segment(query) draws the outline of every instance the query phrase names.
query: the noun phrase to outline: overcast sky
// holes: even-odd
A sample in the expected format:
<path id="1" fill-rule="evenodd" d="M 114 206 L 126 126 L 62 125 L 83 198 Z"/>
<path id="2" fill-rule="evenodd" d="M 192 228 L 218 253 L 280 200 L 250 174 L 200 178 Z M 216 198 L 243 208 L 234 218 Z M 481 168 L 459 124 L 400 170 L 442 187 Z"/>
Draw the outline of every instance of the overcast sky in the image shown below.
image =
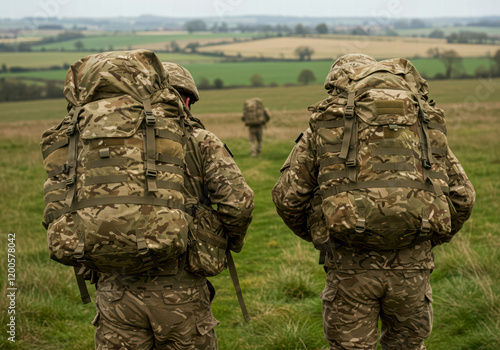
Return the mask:
<path id="1" fill-rule="evenodd" d="M 218 17 L 248 15 L 272 15 L 320 17 L 364 17 L 368 16 L 392 18 L 402 17 L 415 18 L 438 17 L 476 17 L 494 15 L 500 15 L 500 1 L 496 0 L 350 0 L 309 0 L 303 1 L 289 0 L 137 0 L 10 0 L 3 3 L 0 18 L 47 17 L 128 17 L 149 14 L 176 17 Z"/>

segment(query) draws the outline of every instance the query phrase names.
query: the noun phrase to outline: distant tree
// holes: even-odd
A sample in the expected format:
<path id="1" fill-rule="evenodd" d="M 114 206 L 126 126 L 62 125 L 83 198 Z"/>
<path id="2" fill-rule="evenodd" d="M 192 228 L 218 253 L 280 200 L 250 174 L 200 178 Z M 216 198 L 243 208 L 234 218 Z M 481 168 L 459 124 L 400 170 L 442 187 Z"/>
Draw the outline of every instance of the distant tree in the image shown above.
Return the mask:
<path id="1" fill-rule="evenodd" d="M 219 78 L 216 78 L 214 81 L 214 87 L 217 89 L 222 89 L 224 85 L 223 81 Z"/>
<path id="2" fill-rule="evenodd" d="M 444 31 L 437 29 L 435 29 L 430 33 L 428 37 L 431 38 L 444 38 L 445 36 L 445 35 Z"/>
<path id="3" fill-rule="evenodd" d="M 426 53 L 431 58 L 438 59 L 440 56 L 440 52 L 438 47 L 433 47 L 435 48 L 429 48 Z"/>
<path id="4" fill-rule="evenodd" d="M 328 32 L 328 28 L 326 24 L 325 23 L 321 23 L 317 25 L 315 29 L 317 33 L 322 34 L 327 34 Z"/>
<path id="5" fill-rule="evenodd" d="M 306 28 L 301 24 L 297 24 L 294 31 L 296 33 L 294 34 L 303 35 L 308 34 L 308 32 Z"/>
<path id="6" fill-rule="evenodd" d="M 8 70 L 6 64 L 2 64 L 1 72 L 4 73 L 6 73 Z"/>
<path id="7" fill-rule="evenodd" d="M 167 44 L 169 47 L 171 52 L 180 52 L 180 47 L 176 41 L 175 40 L 171 40 L 169 44 Z"/>
<path id="8" fill-rule="evenodd" d="M 447 50 L 449 51 L 445 51 L 440 54 L 440 59 L 443 63 L 445 66 L 445 76 L 448 80 L 454 72 L 458 72 L 462 66 L 462 59 L 455 50 Z"/>
<path id="9" fill-rule="evenodd" d="M 369 30 L 370 29 L 366 30 L 362 27 L 360 26 L 356 26 L 351 32 L 352 35 L 359 35 L 357 36 L 365 35 L 369 35 Z"/>
<path id="10" fill-rule="evenodd" d="M 75 42 L 74 45 L 77 51 L 83 51 L 84 47 L 84 43 L 80 40 L 79 40 Z"/>
<path id="11" fill-rule="evenodd" d="M 187 44 L 185 48 L 190 50 L 192 54 L 193 53 L 196 53 L 199 46 L 200 46 L 199 42 L 189 42 L 191 43 Z"/>
<path id="12" fill-rule="evenodd" d="M 311 60 L 311 57 L 314 52 L 315 51 L 311 48 L 307 46 L 300 46 L 296 48 L 294 52 L 295 55 L 298 56 L 300 61 L 309 60 L 307 61 Z"/>
<path id="13" fill-rule="evenodd" d="M 419 19 L 412 19 L 410 23 L 410 27 L 413 28 L 425 28 L 426 26 L 425 22 Z"/>
<path id="14" fill-rule="evenodd" d="M 198 86 L 197 84 L 198 89 L 202 90 L 204 89 L 208 89 L 210 88 L 210 84 L 209 80 L 205 77 L 200 77 L 198 81 Z"/>
<path id="15" fill-rule="evenodd" d="M 196 31 L 206 31 L 207 29 L 207 27 L 204 21 L 202 20 L 193 20 L 186 22 L 184 25 L 184 27 L 190 34 Z"/>
<path id="16" fill-rule="evenodd" d="M 314 74 L 311 70 L 307 69 L 305 69 L 301 71 L 298 77 L 298 82 L 302 84 L 307 85 L 311 82 L 313 82 L 317 79 L 316 78 Z"/>
<path id="17" fill-rule="evenodd" d="M 49 81 L 46 86 L 46 97 L 49 98 L 62 98 L 63 96 L 63 89 L 56 84 L 57 83 L 53 81 Z"/>
<path id="18" fill-rule="evenodd" d="M 255 87 L 260 87 L 264 86 L 263 78 L 258 74 L 255 74 L 251 76 L 250 81 L 252 86 Z"/>
<path id="19" fill-rule="evenodd" d="M 494 73 L 494 75 L 499 76 L 500 76 L 500 49 L 498 49 L 495 54 L 491 57 L 491 59 L 493 62 L 494 66 L 492 69 Z"/>

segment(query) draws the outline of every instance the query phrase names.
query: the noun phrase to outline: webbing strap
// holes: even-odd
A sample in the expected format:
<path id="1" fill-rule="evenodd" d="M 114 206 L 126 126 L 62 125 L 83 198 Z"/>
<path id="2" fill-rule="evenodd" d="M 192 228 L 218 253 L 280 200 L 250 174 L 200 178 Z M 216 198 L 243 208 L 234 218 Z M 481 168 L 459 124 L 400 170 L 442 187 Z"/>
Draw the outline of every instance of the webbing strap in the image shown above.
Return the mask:
<path id="1" fill-rule="evenodd" d="M 242 292 L 237 273 L 233 258 L 230 250 L 226 250 L 226 257 L 230 273 L 240 306 L 244 320 L 248 323 L 251 319 L 251 318 L 247 310 L 246 305 L 243 298 Z"/>
<path id="2" fill-rule="evenodd" d="M 343 169 L 343 170 L 329 172 L 321 175 L 318 178 L 318 183 L 321 184 L 327 181 L 334 179 L 338 179 L 347 178 L 349 177 L 349 173 L 347 169 Z"/>
<path id="3" fill-rule="evenodd" d="M 84 163 L 85 168 L 88 169 L 104 167 L 110 166 L 117 167 L 123 167 L 127 166 L 127 159 L 125 158 L 101 158 Z"/>
<path id="4" fill-rule="evenodd" d="M 155 129 L 156 119 L 153 114 L 150 98 L 142 100 L 144 108 L 145 116 L 145 145 L 146 151 L 145 153 L 146 157 L 144 166 L 145 170 L 145 175 L 147 186 L 147 192 L 155 192 L 158 190 L 156 182 L 157 175 L 156 164 L 156 150 Z"/>
<path id="5" fill-rule="evenodd" d="M 58 194 L 55 194 L 49 195 L 45 197 L 45 205 L 52 202 L 61 201 L 65 199 L 66 197 L 66 193 L 62 193 Z"/>
<path id="6" fill-rule="evenodd" d="M 184 204 L 172 200 L 154 197 L 126 196 L 118 196 L 114 197 L 104 197 L 87 199 L 76 202 L 70 207 L 64 207 L 58 210 L 48 213 L 45 217 L 45 222 L 48 224 L 57 218 L 69 212 L 71 212 L 85 208 L 101 205 L 130 204 L 128 205 L 150 205 L 166 207 L 174 209 L 184 210 Z"/>
<path id="7" fill-rule="evenodd" d="M 156 137 L 171 140 L 182 144 L 183 143 L 183 139 L 182 136 L 175 134 L 172 132 L 168 130 L 162 129 L 156 129 L 155 132 Z"/>
<path id="8" fill-rule="evenodd" d="M 373 170 L 376 171 L 415 171 L 415 169 L 413 165 L 408 163 L 400 162 L 402 163 L 377 163 L 373 164 Z"/>
<path id="9" fill-rule="evenodd" d="M 445 181 L 448 182 L 449 178 L 445 174 L 438 172 L 429 171 L 428 174 L 429 178 L 434 179 L 440 179 Z"/>
<path id="10" fill-rule="evenodd" d="M 160 164 L 159 165 L 157 164 L 156 166 L 157 170 L 167 172 L 167 173 L 183 175 L 184 173 L 183 169 L 177 166 Z"/>
<path id="11" fill-rule="evenodd" d="M 48 177 L 54 177 L 61 174 L 70 172 L 69 171 L 69 167 L 68 164 L 64 164 L 61 166 L 57 167 L 52 170 L 47 172 Z"/>
<path id="12" fill-rule="evenodd" d="M 53 144 L 47 148 L 42 152 L 42 155 L 44 159 L 53 152 L 60 148 L 67 146 L 69 143 L 69 138 L 65 138 L 63 139 L 58 141 Z"/>
<path id="13" fill-rule="evenodd" d="M 327 145 L 320 148 L 318 152 L 320 153 L 318 154 L 323 154 L 327 152 L 333 153 L 337 153 L 341 151 L 342 144 L 336 144 L 334 145 Z M 345 162 L 344 159 L 343 162 Z"/>
<path id="14" fill-rule="evenodd" d="M 157 181 L 157 187 L 159 188 L 171 190 L 175 190 L 181 192 L 183 191 L 183 187 L 181 184 L 167 181 Z"/>
<path id="15" fill-rule="evenodd" d="M 332 128 L 343 127 L 344 125 L 344 121 L 343 119 L 339 119 L 337 120 L 321 120 L 317 122 L 316 123 L 315 127 L 316 129 L 323 128 L 331 129 Z"/>
<path id="16" fill-rule="evenodd" d="M 204 242 L 208 243 L 225 251 L 228 245 L 227 239 L 221 238 L 223 237 L 216 236 L 212 234 L 207 234 L 203 232 L 205 231 L 198 230 L 197 233 L 197 239 L 199 239 Z"/>
<path id="17" fill-rule="evenodd" d="M 91 302 L 91 299 L 86 285 L 85 280 L 83 275 L 79 273 L 79 269 L 78 267 L 74 267 L 74 271 L 81 297 L 83 305 Z"/>
<path id="18" fill-rule="evenodd" d="M 363 241 L 365 229 L 366 227 L 366 208 L 364 204 L 363 198 L 360 193 L 359 191 L 353 191 L 353 194 L 356 205 L 357 210 L 358 218 L 355 225 L 355 230 L 356 234 L 355 241 Z"/>
<path id="19" fill-rule="evenodd" d="M 372 149 L 372 154 L 373 156 L 380 155 L 392 156 L 393 155 L 412 156 L 415 154 L 414 153 L 413 149 L 400 147 L 381 147 L 383 148 L 378 148 Z"/>
<path id="20" fill-rule="evenodd" d="M 425 112 L 423 108 L 422 98 L 420 97 L 418 98 L 419 108 L 419 113 L 421 129 L 421 134 L 422 138 L 421 142 L 422 148 L 422 164 L 425 169 L 430 169 L 432 161 L 431 144 L 428 132 L 428 128 L 429 118 Z"/>
<path id="21" fill-rule="evenodd" d="M 163 154 L 157 154 L 156 156 L 156 160 L 160 162 L 173 164 L 176 165 L 183 166 L 183 160 L 180 158 L 174 156 Z"/>
<path id="22" fill-rule="evenodd" d="M 344 164 L 345 162 L 344 160 L 339 158 L 340 157 L 332 156 L 320 162 L 320 170 L 328 166 L 340 164 Z"/>
<path id="23" fill-rule="evenodd" d="M 419 189 L 434 192 L 435 188 L 433 184 L 429 181 L 424 182 L 409 180 L 376 180 L 374 181 L 366 181 L 355 183 L 344 184 L 337 186 L 332 187 L 327 189 L 323 191 L 323 197 L 326 198 L 344 192 L 357 190 L 361 189 L 372 188 L 390 188 L 405 187 Z M 443 193 L 449 192 L 449 187 L 440 187 Z"/>
<path id="24" fill-rule="evenodd" d="M 438 147 L 431 147 L 430 149 L 432 154 L 434 154 L 442 156 L 446 156 L 447 152 L 448 151 L 444 148 Z"/>
<path id="25" fill-rule="evenodd" d="M 355 118 L 354 107 L 355 92 L 349 92 L 344 114 L 344 133 L 343 138 L 342 145 L 339 157 L 347 160 L 353 132 Z"/>
<path id="26" fill-rule="evenodd" d="M 78 131 L 77 124 L 78 120 L 82 107 L 77 107 L 72 110 L 73 114 L 68 127 L 66 133 L 69 137 L 68 156 L 67 164 L 69 165 L 68 179 L 66 183 L 68 189 L 65 202 L 66 206 L 71 206 L 73 202 L 75 196 L 76 190 L 76 181 L 77 151 Z"/>
<path id="27" fill-rule="evenodd" d="M 51 185 L 49 185 L 44 187 L 44 195 L 52 191 L 64 188 L 66 187 L 66 183 L 64 182 L 57 182 L 59 183 L 55 183 Z"/>
<path id="28" fill-rule="evenodd" d="M 107 175 L 91 177 L 85 179 L 85 186 L 96 185 L 111 183 L 120 183 L 127 182 L 128 180 L 128 176 L 124 174 L 116 174 L 112 175 Z"/>

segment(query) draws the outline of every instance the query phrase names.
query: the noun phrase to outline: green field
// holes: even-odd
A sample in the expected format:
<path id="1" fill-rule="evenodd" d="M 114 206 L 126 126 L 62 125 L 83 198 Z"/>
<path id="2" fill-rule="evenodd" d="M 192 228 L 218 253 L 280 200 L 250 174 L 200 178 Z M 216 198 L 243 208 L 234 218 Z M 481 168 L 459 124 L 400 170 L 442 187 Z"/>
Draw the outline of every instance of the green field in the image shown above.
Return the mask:
<path id="1" fill-rule="evenodd" d="M 220 350 L 265 350 L 326 349 L 321 323 L 321 302 L 319 295 L 324 285 L 325 274 L 317 262 L 318 255 L 311 245 L 301 241 L 287 229 L 275 211 L 270 192 L 279 175 L 279 169 L 293 145 L 295 136 L 308 125 L 307 106 L 326 96 L 320 85 L 308 87 L 214 90 L 202 92 L 202 100 L 194 106 L 194 112 L 229 145 L 235 155 L 235 159 L 255 193 L 254 219 L 249 231 L 243 251 L 235 256 L 243 291 L 253 321 L 247 324 L 243 322 L 228 271 L 210 280 L 218 290 L 213 305 L 214 316 L 222 323 L 216 328 Z M 500 127 L 500 80 L 431 81 L 431 95 L 447 113 L 449 142 L 454 152 L 461 161 L 476 189 L 477 199 L 472 217 L 451 243 L 435 249 L 436 269 L 431 276 L 434 300 L 434 329 L 426 344 L 428 350 L 498 350 L 500 346 L 500 255 L 499 186 L 500 162 L 498 131 Z M 6 262 L 7 232 L 16 232 L 16 281 L 18 288 L 16 300 L 16 345 L 7 341 L 6 325 L 9 321 L 6 311 L 0 314 L 0 349 L 88 350 L 93 347 L 93 327 L 90 323 L 95 315 L 94 305 L 81 305 L 72 270 L 49 260 L 47 251 L 45 233 L 42 225 L 44 172 L 38 142 L 41 132 L 65 114 L 64 99 L 0 104 L 0 209 L 3 219 L 0 223 L 0 260 Z M 238 118 L 245 97 L 260 96 L 271 110 L 273 118 L 265 134 L 263 153 L 257 160 L 250 158 L 245 129 Z M 0 264 L 0 308 L 7 311 L 6 265 Z"/>
<path id="2" fill-rule="evenodd" d="M 466 32 L 471 32 L 486 33 L 491 36 L 496 36 L 500 34 L 500 28 L 496 27 L 482 27 L 466 26 L 460 27 L 448 26 L 446 27 L 433 27 L 414 29 L 397 29 L 396 31 L 399 36 L 414 36 L 412 35 L 421 36 L 427 36 L 433 31 L 437 29 L 444 32 L 445 36 L 449 35 L 453 33 Z"/>
<path id="3" fill-rule="evenodd" d="M 26 68 L 48 68 L 52 66 L 61 66 L 64 64 L 71 64 L 88 55 L 95 53 L 96 52 L 18 52 L 14 53 L 0 52 L 0 66 L 4 64 L 9 68 L 14 66 Z M 213 62 L 217 60 L 217 58 L 203 55 L 175 53 L 158 53 L 157 55 L 163 60 L 169 60 L 177 62 L 181 64 L 196 62 Z"/>
<path id="4" fill-rule="evenodd" d="M 131 46 L 145 44 L 183 40 L 190 40 L 194 41 L 203 39 L 216 38 L 220 39 L 247 38 L 257 35 L 256 33 L 219 33 L 215 34 L 209 33 L 195 33 L 190 35 L 186 34 L 158 35 L 136 35 L 122 32 L 114 35 L 106 35 L 90 36 L 78 39 L 55 43 L 34 45 L 32 50 L 54 50 L 58 51 L 62 49 L 69 51 L 75 50 L 75 43 L 80 40 L 86 49 L 93 51 L 98 51 L 100 50 L 109 51 L 111 46 L 114 50 L 121 49 L 126 49 Z"/>
<path id="5" fill-rule="evenodd" d="M 328 72 L 333 62 L 329 61 L 289 62 L 252 62 L 230 63 L 201 63 L 205 60 L 211 62 L 215 60 L 211 57 L 196 55 L 158 54 L 161 60 L 181 63 L 190 71 L 197 82 L 203 77 L 207 78 L 211 83 L 217 78 L 221 78 L 225 86 L 236 85 L 250 85 L 250 79 L 252 75 L 259 74 L 263 79 L 264 84 L 275 83 L 279 85 L 290 83 L 297 83 L 298 76 L 303 69 L 312 70 L 316 78 L 316 83 L 322 83 Z M 412 62 L 423 76 L 432 77 L 438 73 L 444 74 L 445 68 L 442 62 L 437 59 L 413 59 Z M 4 73 L 0 76 L 27 77 L 46 79 L 64 80 L 67 72 L 66 70 L 42 71 L 14 73 Z M 490 61 L 486 58 L 467 58 L 462 61 L 466 73 L 472 76 L 479 65 L 489 69 Z M 37 53 L 30 53 L 20 58 L 25 62 L 29 61 L 29 54 L 33 58 L 32 62 L 36 62 Z M 45 57 L 47 64 L 51 58 L 56 62 L 55 57 Z M 190 58 L 197 63 L 191 63 Z M 79 57 L 85 57 L 84 53 Z"/>

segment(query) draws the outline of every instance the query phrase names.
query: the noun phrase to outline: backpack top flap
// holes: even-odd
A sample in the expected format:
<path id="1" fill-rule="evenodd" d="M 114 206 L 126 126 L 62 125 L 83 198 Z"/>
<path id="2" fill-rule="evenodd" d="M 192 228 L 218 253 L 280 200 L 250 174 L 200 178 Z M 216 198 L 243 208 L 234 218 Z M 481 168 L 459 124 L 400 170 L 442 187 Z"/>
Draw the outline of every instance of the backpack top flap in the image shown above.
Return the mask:
<path id="1" fill-rule="evenodd" d="M 123 95 L 129 95 L 137 101 L 150 98 L 153 93 L 168 87 L 168 73 L 163 67 L 161 62 L 153 52 L 148 50 L 136 50 L 132 51 L 120 51 L 100 53 L 85 57 L 73 64 L 69 69 L 66 77 L 64 95 L 71 106 L 82 106 L 90 102 Z"/>
<path id="2" fill-rule="evenodd" d="M 357 64 L 350 63 L 346 64 L 334 64 L 331 69 L 325 81 L 325 88 L 330 92 L 336 90 L 344 91 L 349 90 L 353 82 L 357 82 L 377 72 L 386 72 L 391 74 L 385 75 L 383 81 L 381 79 L 380 84 L 386 86 L 391 86 L 391 80 L 390 75 L 396 75 L 392 78 L 397 80 L 396 86 L 400 86 L 402 77 L 406 83 L 407 89 L 416 93 L 424 96 L 429 93 L 428 83 L 423 79 L 411 62 L 402 58 L 395 58 L 378 62 L 374 61 L 368 61 L 364 60 Z M 369 88 L 377 88 L 376 84 L 375 86 L 366 86 Z M 357 89 L 364 87 L 362 86 L 356 86 Z M 371 81 L 372 85 L 375 82 Z"/>

